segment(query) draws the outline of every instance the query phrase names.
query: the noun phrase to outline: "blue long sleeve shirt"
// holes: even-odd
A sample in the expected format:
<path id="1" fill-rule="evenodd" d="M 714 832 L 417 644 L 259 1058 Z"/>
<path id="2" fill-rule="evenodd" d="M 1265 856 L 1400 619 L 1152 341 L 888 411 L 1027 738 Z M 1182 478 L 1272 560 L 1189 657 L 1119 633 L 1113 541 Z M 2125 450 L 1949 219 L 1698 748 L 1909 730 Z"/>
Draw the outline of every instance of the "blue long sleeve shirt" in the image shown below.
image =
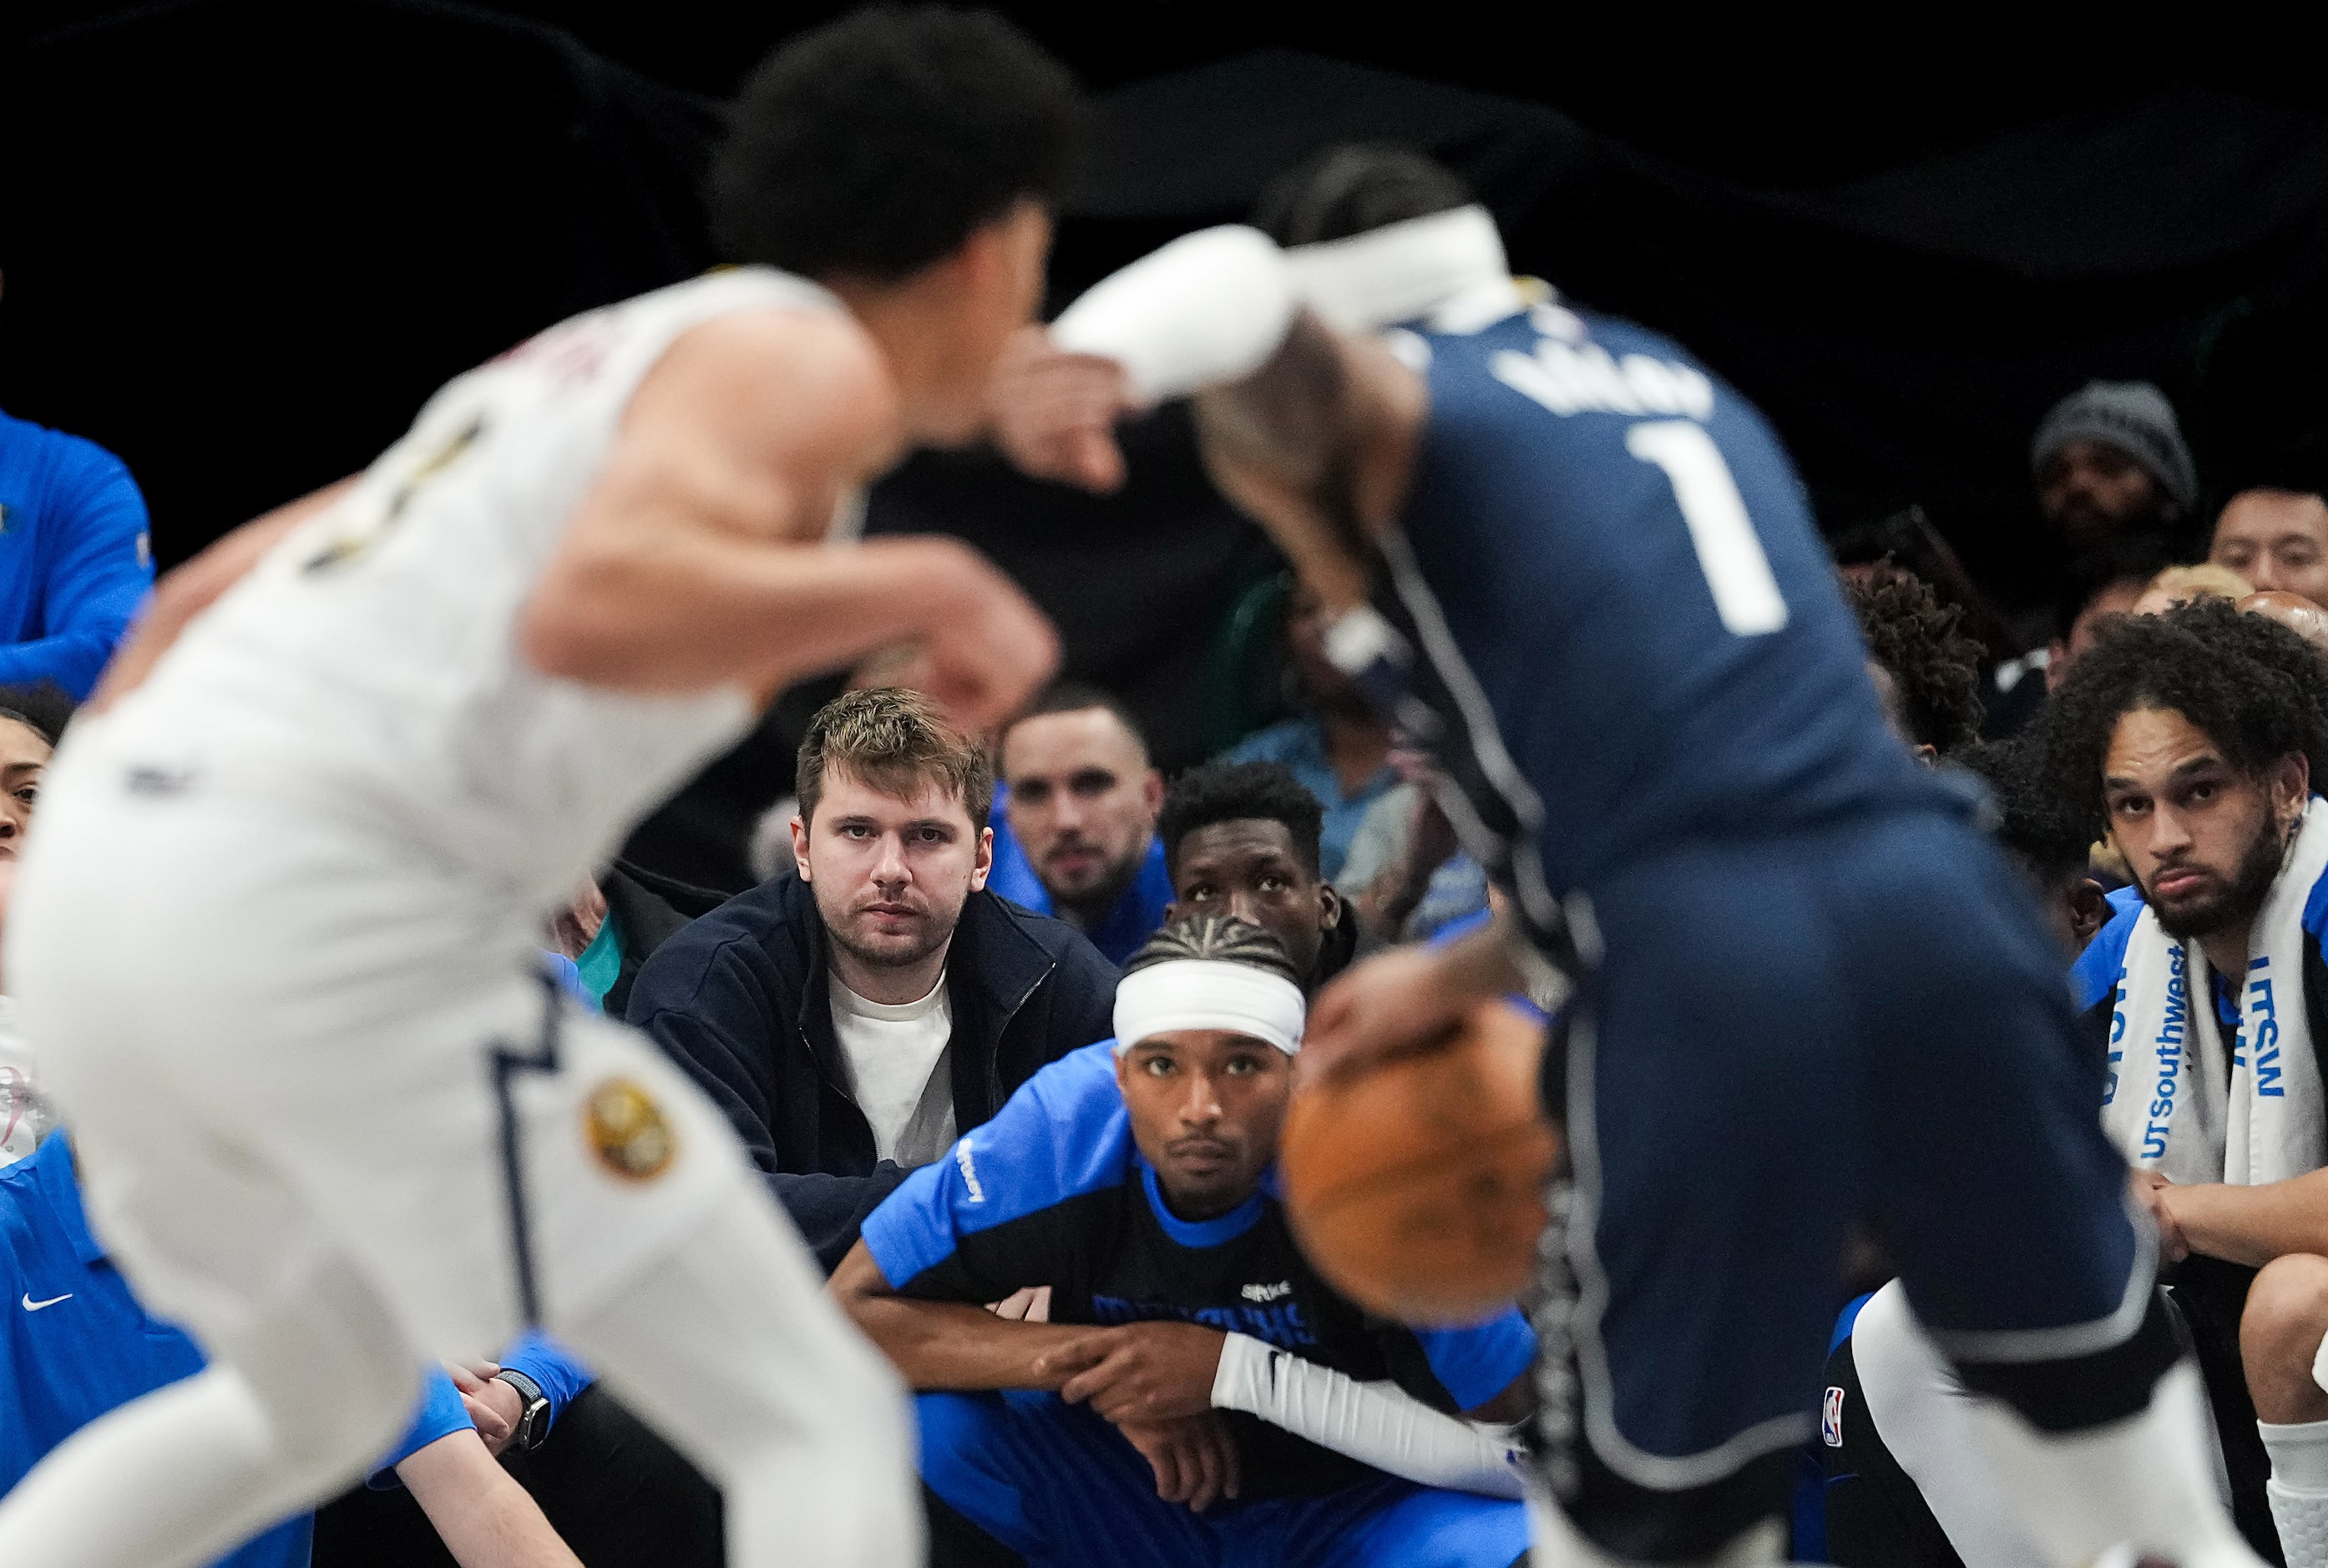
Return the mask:
<path id="1" fill-rule="evenodd" d="M 126 466 L 95 443 L 0 414 L 0 685 L 52 681 L 78 699 L 87 696 L 155 580 L 146 502 Z"/>

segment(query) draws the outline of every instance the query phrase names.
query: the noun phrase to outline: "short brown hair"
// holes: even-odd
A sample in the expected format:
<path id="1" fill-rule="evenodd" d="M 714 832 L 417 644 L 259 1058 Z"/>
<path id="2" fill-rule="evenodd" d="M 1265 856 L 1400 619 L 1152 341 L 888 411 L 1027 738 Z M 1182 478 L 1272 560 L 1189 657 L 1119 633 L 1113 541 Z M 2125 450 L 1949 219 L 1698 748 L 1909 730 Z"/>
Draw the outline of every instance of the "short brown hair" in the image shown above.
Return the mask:
<path id="1" fill-rule="evenodd" d="M 977 828 L 987 827 L 994 792 L 991 764 L 984 748 L 946 725 L 925 698 L 910 689 L 888 687 L 847 692 L 825 705 L 812 717 L 798 754 L 796 786 L 801 820 L 810 822 L 820 797 L 827 767 L 836 767 L 881 792 L 906 798 L 931 782 L 941 782 L 961 801 Z"/>

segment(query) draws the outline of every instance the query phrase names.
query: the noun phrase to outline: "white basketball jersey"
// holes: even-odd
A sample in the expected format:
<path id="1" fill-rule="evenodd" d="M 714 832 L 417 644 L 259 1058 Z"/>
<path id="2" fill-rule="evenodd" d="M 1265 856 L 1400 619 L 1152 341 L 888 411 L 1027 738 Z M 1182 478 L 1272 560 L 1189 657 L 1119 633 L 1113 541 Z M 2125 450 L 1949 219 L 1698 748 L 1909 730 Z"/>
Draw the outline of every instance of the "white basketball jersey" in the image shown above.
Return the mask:
<path id="1" fill-rule="evenodd" d="M 751 309 L 840 309 L 822 288 L 772 269 L 723 270 L 568 320 L 445 387 L 341 502 L 294 531 L 187 631 L 149 681 L 100 722 L 103 749 L 164 790 L 252 789 L 345 807 L 395 827 L 419 854 L 534 899 L 556 900 L 662 799 L 742 734 L 753 718 L 749 697 L 736 686 L 679 696 L 624 694 L 547 677 L 527 665 L 517 647 L 518 615 L 610 450 L 624 408 L 640 380 L 678 335 L 709 318 Z"/>

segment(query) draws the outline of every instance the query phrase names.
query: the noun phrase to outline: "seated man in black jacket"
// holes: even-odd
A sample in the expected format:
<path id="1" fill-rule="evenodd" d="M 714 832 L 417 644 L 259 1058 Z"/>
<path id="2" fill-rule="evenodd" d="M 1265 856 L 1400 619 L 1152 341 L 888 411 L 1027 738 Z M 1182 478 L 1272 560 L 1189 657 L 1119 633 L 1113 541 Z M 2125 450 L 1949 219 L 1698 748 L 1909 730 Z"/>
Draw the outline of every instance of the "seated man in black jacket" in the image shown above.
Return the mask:
<path id="1" fill-rule="evenodd" d="M 1116 970 L 1067 925 L 1027 912 L 984 889 L 990 865 L 991 766 L 980 746 L 948 730 L 915 693 L 887 688 L 845 693 L 814 716 L 800 751 L 794 845 L 799 878 L 776 879 L 731 900 L 666 941 L 638 975 L 627 1012 L 719 1103 L 817 1256 L 830 1271 L 855 1241 L 861 1220 L 915 1167 L 937 1159 L 958 1135 L 984 1122 L 1037 1068 L 1110 1033 Z"/>

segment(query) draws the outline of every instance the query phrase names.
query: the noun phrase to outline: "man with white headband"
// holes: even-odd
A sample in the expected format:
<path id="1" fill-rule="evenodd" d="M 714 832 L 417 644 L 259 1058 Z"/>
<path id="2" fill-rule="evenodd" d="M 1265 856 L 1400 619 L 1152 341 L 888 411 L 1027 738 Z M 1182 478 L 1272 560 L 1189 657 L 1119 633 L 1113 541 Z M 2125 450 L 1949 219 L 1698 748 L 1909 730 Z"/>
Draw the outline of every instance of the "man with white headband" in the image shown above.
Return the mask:
<path id="1" fill-rule="evenodd" d="M 1529 1404 L 1535 1336 L 1513 1310 L 1475 1327 L 1425 1332 L 1372 1319 L 1322 1282 L 1294 1247 L 1275 1195 L 1274 1155 L 1305 1021 L 1292 963 L 1268 932 L 1242 921 L 1203 915 L 1166 927 L 1136 955 L 1116 997 L 1116 1035 L 1044 1069 L 946 1159 L 917 1171 L 869 1217 L 831 1289 L 916 1390 L 924 1482 L 952 1511 L 1039 1568 L 1132 1561 L 1159 1568 L 1296 1560 L 1322 1568 L 1507 1568 L 1525 1554 L 1527 1529 L 1508 1426 Z M 1009 1321 L 979 1305 L 1047 1285 L 1049 1322 Z"/>
<path id="2" fill-rule="evenodd" d="M 1855 633 L 1789 461 L 1759 413 L 1676 344 L 1635 326 L 1545 303 L 1474 319 L 1426 319 L 1409 281 L 1458 236 L 1434 218 L 1286 253 L 1251 229 L 1193 234 L 1098 285 L 1052 325 L 1060 346 L 1121 365 L 1122 407 L 1192 393 L 1208 472 L 1270 533 L 1335 616 L 1328 651 L 1441 765 L 1448 814 L 1509 898 L 1510 916 L 1443 949 L 1397 951 L 1358 966 L 1319 998 L 1303 1071 L 1342 1071 L 1442 1028 L 1469 1001 L 1562 970 L 1580 994 L 1566 1049 L 1547 1054 L 1546 1095 L 1569 1119 L 1574 1186 L 1563 1234 L 1546 1240 L 1535 1550 L 1540 1563 L 1752 1561 L 1776 1553 L 1798 1446 L 1812 1431 L 1835 1260 L 1853 1222 L 1880 1223 L 1920 1319 L 1990 1404 L 1984 1430 L 2044 1559 L 2068 1568 L 2121 1543 L 2181 1563 L 2252 1563 L 2211 1485 L 2201 1383 L 2153 1299 L 2156 1229 L 2126 1206 L 2125 1166 L 2092 1117 L 2098 1091 L 2034 910 L 1957 797 L 1887 734 Z"/>

